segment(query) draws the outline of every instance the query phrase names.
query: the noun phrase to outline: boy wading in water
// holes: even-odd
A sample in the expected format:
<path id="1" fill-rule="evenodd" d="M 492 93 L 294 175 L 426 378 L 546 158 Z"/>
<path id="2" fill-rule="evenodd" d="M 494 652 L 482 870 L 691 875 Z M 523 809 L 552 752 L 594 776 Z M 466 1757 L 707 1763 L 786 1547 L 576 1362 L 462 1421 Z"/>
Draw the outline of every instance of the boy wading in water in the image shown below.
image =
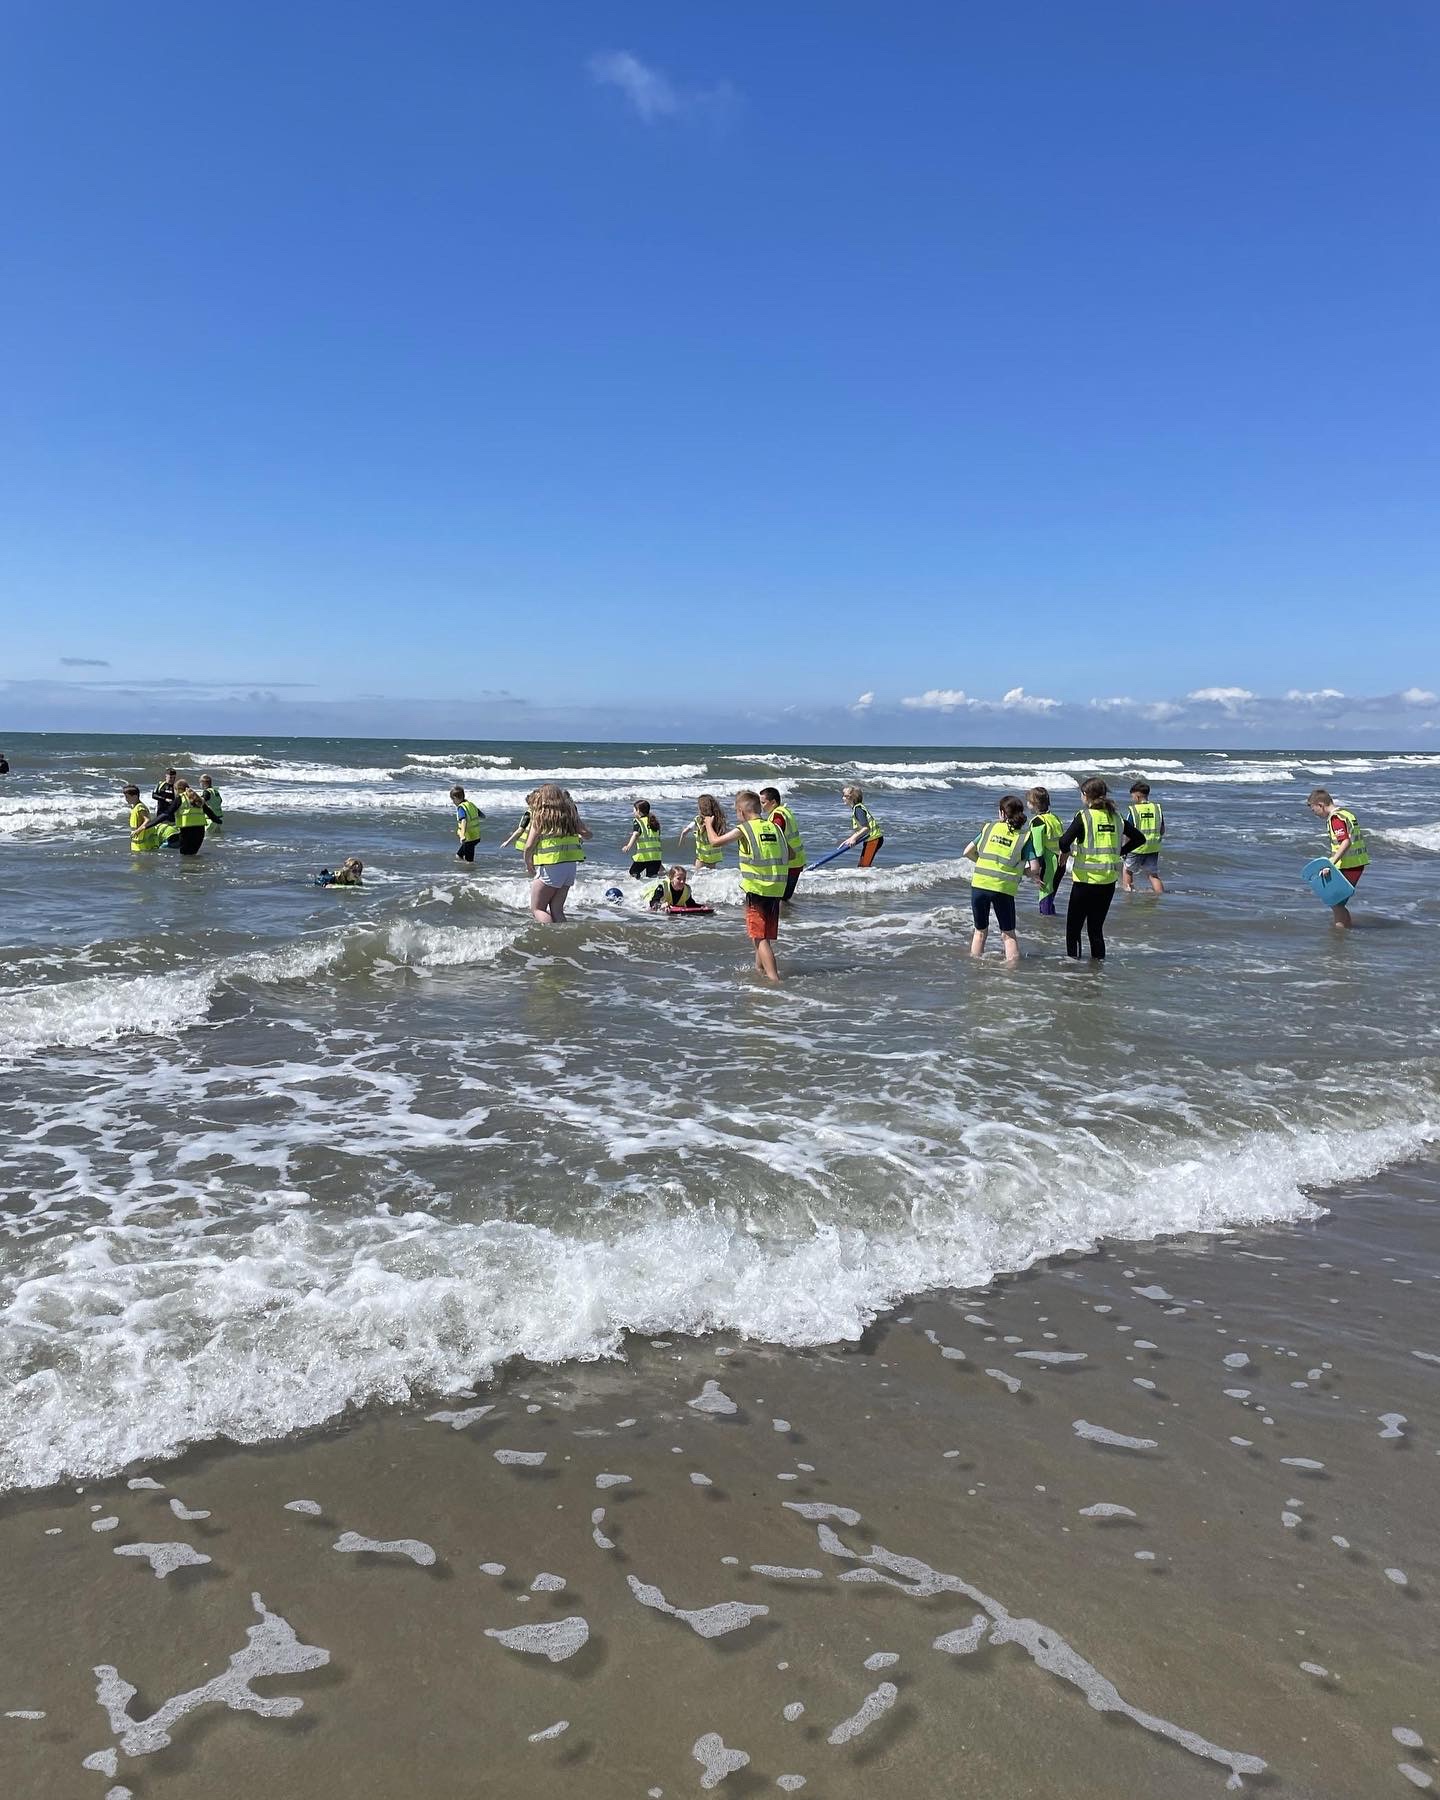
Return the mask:
<path id="1" fill-rule="evenodd" d="M 737 825 L 726 833 L 716 832 L 713 817 L 705 816 L 704 825 L 709 843 L 718 848 L 733 842 L 737 844 L 742 888 L 745 895 L 747 933 L 755 945 L 755 969 L 773 983 L 781 980 L 773 946 L 778 937 L 780 910 L 787 883 L 791 849 L 783 829 L 763 816 L 760 796 L 752 790 L 740 790 L 735 797 Z"/>
<path id="2" fill-rule="evenodd" d="M 1164 894 L 1164 887 L 1158 872 L 1160 854 L 1165 827 L 1163 808 L 1159 802 L 1152 801 L 1150 784 L 1137 780 L 1130 788 L 1130 805 L 1127 821 L 1140 836 L 1142 842 L 1125 857 L 1122 879 L 1123 890 L 1128 893 L 1134 889 L 1134 873 L 1139 872 L 1147 877 L 1153 894 Z"/>
<path id="3" fill-rule="evenodd" d="M 1328 789 L 1316 788 L 1309 797 L 1306 805 L 1314 815 L 1327 821 L 1330 841 L 1330 861 L 1352 886 L 1357 886 L 1370 860 L 1365 837 L 1352 810 L 1338 807 Z M 1347 906 L 1342 904 L 1332 908 L 1334 924 L 1341 929 L 1353 928 L 1354 921 Z"/>

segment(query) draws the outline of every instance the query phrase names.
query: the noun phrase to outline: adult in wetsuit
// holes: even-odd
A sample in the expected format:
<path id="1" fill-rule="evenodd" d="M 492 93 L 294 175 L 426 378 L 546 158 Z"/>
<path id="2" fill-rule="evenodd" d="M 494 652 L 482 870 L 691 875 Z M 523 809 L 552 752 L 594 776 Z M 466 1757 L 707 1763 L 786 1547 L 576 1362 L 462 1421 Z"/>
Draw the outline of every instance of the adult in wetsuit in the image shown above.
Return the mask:
<path id="1" fill-rule="evenodd" d="M 1123 856 L 1145 840 L 1128 820 L 1123 820 L 1108 795 L 1107 783 L 1097 777 L 1082 783 L 1081 794 L 1085 803 L 1061 838 L 1057 847 L 1060 856 L 1070 855 L 1071 886 L 1066 917 L 1066 955 L 1076 960 L 1081 956 L 1082 934 L 1088 937 L 1091 959 L 1101 962 L 1106 956 L 1104 925 L 1121 872 Z"/>
<path id="2" fill-rule="evenodd" d="M 177 783 L 177 770 L 167 769 L 164 780 L 151 792 L 155 805 L 152 821 L 155 825 L 174 824 L 179 803 Z"/>

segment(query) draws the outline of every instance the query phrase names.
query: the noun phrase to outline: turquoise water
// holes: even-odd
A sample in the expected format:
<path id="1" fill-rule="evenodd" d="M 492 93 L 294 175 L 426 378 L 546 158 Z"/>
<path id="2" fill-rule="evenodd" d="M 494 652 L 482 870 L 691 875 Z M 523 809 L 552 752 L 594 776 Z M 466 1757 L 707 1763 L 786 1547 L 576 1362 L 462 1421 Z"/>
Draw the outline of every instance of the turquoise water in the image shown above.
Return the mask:
<path id="1" fill-rule="evenodd" d="M 786 1343 L 853 1337 L 878 1307 L 910 1290 L 982 1279 L 1072 1244 L 1301 1214 L 1332 1183 L 1420 1153 L 1440 1128 L 1436 1051 L 1440 757 L 638 745 L 27 737 L 5 741 L 13 773 L 0 781 L 0 1480 L 10 1486 L 111 1469 L 217 1435 L 261 1440 L 369 1403 L 466 1389 L 516 1353 L 547 1360 L 612 1352 L 624 1330 L 733 1328 Z M 967 868 L 958 854 L 1002 794 L 1043 780 L 1066 818 L 1097 767 L 1120 793 L 1143 772 L 1167 808 L 1166 897 L 1117 897 L 1104 972 L 1063 961 L 1061 927 L 1022 897 L 1022 969 L 970 962 Z M 692 879 L 714 918 L 673 922 L 644 912 L 620 854 L 634 796 L 653 802 L 671 858 L 698 793 L 773 782 L 793 801 L 813 855 L 845 832 L 844 783 L 859 781 L 887 832 L 873 871 L 845 859 L 805 879 L 781 937 L 782 992 L 754 984 L 733 865 Z M 530 924 L 519 856 L 495 847 L 542 777 L 571 787 L 595 836 L 563 931 Z M 196 858 L 130 856 L 119 785 L 133 778 L 147 794 L 169 761 L 222 787 L 227 825 Z M 1351 934 L 1336 933 L 1297 875 L 1324 839 L 1303 798 L 1319 782 L 1359 811 L 1375 852 Z M 475 868 L 457 862 L 447 788 L 458 778 L 490 817 Z M 363 892 L 317 891 L 312 873 L 353 853 L 368 866 Z"/>

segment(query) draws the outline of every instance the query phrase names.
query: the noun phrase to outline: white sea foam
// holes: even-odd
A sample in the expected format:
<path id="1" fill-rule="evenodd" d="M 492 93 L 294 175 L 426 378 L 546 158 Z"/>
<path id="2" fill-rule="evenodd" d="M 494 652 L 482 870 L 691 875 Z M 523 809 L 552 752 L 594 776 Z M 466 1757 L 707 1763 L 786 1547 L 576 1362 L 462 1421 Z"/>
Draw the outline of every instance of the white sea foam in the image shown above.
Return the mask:
<path id="1" fill-rule="evenodd" d="M 352 1405 L 466 1391 L 515 1355 L 545 1363 L 615 1354 L 627 1329 L 650 1335 L 728 1330 L 762 1341 L 807 1345 L 857 1337 L 880 1309 L 922 1288 L 972 1285 L 1105 1234 L 1136 1237 L 1303 1216 L 1313 1210 L 1299 1184 L 1361 1177 L 1435 1140 L 1428 1123 L 1321 1132 L 1305 1123 L 1178 1156 L 1172 1143 L 1131 1164 L 1122 1189 L 1100 1186 L 1083 1140 L 1048 1189 L 1057 1203 L 1039 1212 L 1030 1202 L 1032 1176 L 1022 1167 L 987 1190 L 969 1168 L 907 1228 L 872 1229 L 836 1224 L 778 1234 L 755 1233 L 717 1213 L 696 1211 L 583 1236 L 512 1222 L 460 1223 L 427 1212 L 346 1219 L 302 1206 L 206 1237 L 201 1258 L 191 1237 L 128 1227 L 48 1240 L 11 1268 L 0 1348 L 0 1486 L 42 1486 L 68 1475 L 96 1476 L 218 1436 L 251 1443 L 331 1419 Z M 57 1320 L 68 1341 L 57 1359 Z"/>
<path id="2" fill-rule="evenodd" d="M 1440 821 L 1404 827 L 1385 827 L 1374 830 L 1371 835 L 1383 841 L 1408 848 L 1440 853 Z"/>

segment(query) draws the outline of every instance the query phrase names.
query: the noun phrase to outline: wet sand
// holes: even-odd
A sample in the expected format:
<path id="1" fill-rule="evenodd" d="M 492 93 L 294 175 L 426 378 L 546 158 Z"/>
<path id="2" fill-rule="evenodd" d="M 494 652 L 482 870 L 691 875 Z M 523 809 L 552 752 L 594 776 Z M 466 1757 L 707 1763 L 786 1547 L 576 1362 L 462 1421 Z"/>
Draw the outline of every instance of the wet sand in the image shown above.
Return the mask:
<path id="1" fill-rule="evenodd" d="M 931 1295 L 880 1321 L 859 1344 L 801 1353 L 706 1339 L 631 1343 L 628 1363 L 517 1371 L 486 1391 L 257 1450 L 214 1448 L 113 1480 L 11 1498 L 0 1511 L 0 1792 L 8 1796 L 373 1797 L 758 1795 L 1131 1797 L 1212 1795 L 1227 1787 L 1336 1800 L 1419 1792 L 1439 1779 L 1440 1171 L 1417 1167 L 1330 1197 L 1331 1215 L 1310 1225 L 1069 1257 L 975 1293 Z"/>

